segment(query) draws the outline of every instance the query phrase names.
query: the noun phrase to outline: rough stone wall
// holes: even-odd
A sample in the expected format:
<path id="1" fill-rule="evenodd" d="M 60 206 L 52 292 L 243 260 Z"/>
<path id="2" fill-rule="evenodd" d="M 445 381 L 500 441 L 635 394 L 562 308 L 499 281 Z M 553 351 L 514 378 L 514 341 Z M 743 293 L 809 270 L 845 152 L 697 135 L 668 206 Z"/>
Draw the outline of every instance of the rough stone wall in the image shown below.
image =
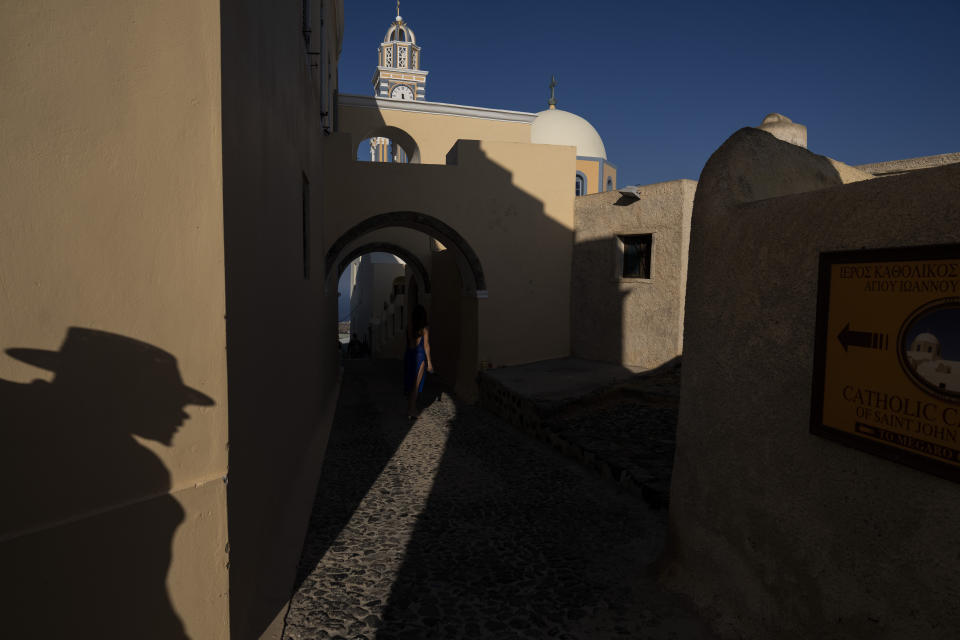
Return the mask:
<path id="1" fill-rule="evenodd" d="M 888 161 L 857 166 L 857 169 L 864 171 L 879 177 L 885 177 L 915 170 L 960 163 L 960 153 L 950 153 L 937 155 Z"/>
<path id="2" fill-rule="evenodd" d="M 679 180 L 639 187 L 640 199 L 633 199 L 614 191 L 576 198 L 575 204 L 575 237 L 571 286 L 571 352 L 576 357 L 654 368 L 681 354 L 683 312 L 689 227 L 696 181 Z M 650 279 L 625 279 L 621 277 L 618 235 L 653 234 Z"/>
<path id="3" fill-rule="evenodd" d="M 859 176 L 841 177 L 830 160 L 782 142 L 756 129 L 738 131 L 713 155 L 700 176 L 692 222 L 681 407 L 671 498 L 670 538 L 663 576 L 668 585 L 688 593 L 700 607 L 712 613 L 723 636 L 749 638 L 951 638 L 960 624 L 958 575 L 960 559 L 954 542 L 960 521 L 957 509 L 960 487 L 954 483 L 809 434 L 819 252 L 960 242 L 960 166 L 943 167 L 880 180 L 843 184 Z"/>

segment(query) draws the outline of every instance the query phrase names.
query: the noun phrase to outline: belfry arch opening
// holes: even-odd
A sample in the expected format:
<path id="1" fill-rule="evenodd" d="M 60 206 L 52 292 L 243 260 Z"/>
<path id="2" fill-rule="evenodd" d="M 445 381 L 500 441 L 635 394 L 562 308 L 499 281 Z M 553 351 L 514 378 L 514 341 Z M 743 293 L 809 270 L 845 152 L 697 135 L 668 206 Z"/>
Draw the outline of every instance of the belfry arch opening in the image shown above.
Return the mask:
<path id="1" fill-rule="evenodd" d="M 486 296 L 486 280 L 478 257 L 463 237 L 436 218 L 412 212 L 396 212 L 372 217 L 348 230 L 331 246 L 326 255 L 329 274 L 337 273 L 341 299 L 340 340 L 345 343 L 343 350 L 348 357 L 367 357 L 390 360 L 402 358 L 407 345 L 406 333 L 415 307 L 419 304 L 427 311 L 435 372 L 442 382 L 463 398 L 472 399 L 476 394 L 474 381 L 479 362 L 478 353 L 479 336 L 478 299 Z M 344 334 L 345 323 L 349 321 L 349 334 Z M 349 288 L 349 298 L 344 305 L 344 295 Z"/>
<path id="2" fill-rule="evenodd" d="M 396 127 L 384 125 L 370 130 L 365 133 L 356 150 L 356 160 L 363 162 L 417 164 L 421 163 L 419 147 L 413 138 L 406 132 Z"/>

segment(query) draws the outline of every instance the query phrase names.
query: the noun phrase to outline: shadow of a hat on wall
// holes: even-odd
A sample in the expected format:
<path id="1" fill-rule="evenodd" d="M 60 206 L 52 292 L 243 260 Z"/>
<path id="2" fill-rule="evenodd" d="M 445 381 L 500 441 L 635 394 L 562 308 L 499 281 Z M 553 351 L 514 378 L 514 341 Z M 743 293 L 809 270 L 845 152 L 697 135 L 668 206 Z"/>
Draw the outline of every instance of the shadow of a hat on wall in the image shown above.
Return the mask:
<path id="1" fill-rule="evenodd" d="M 183 519 L 184 511 L 170 492 L 170 473 L 158 456 L 137 442 L 133 435 L 169 446 L 189 416 L 184 409 L 189 405 L 212 406 L 213 399 L 183 383 L 175 357 L 162 349 L 128 337 L 97 330 L 71 327 L 59 351 L 13 348 L 5 350 L 10 357 L 54 373 L 53 381 L 21 384 L 0 379 L 0 486 L 5 487 L 4 509 L 0 511 L 0 561 L 14 578 L 23 600 L 9 608 L 24 625 L 35 625 L 44 602 L 57 602 L 57 613 L 43 630 L 57 636 L 50 623 L 68 635 L 80 627 L 90 629 L 102 622 L 136 637 L 179 638 L 186 636 L 165 591 L 172 535 Z"/>

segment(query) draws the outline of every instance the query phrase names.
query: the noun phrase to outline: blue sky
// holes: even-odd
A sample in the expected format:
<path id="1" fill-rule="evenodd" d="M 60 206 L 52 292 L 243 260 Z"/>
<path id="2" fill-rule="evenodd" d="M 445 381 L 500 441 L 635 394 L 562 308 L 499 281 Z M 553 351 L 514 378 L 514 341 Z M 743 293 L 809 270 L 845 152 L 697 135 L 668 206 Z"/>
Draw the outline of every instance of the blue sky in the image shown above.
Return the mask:
<path id="1" fill-rule="evenodd" d="M 655 2 L 599 0 L 588 2 L 401 0 L 401 12 L 423 48 L 423 68 L 428 69 L 427 100 L 526 111 L 545 109 L 551 73 L 558 75 L 558 107 L 588 118 L 604 140 L 609 160 L 619 168 L 619 184 L 646 184 L 680 178 L 696 179 L 710 154 L 739 127 L 758 125 L 767 113 L 779 112 L 808 127 L 809 149 L 851 164 L 857 164 L 960 151 L 960 1 L 864 2 Z M 377 47 L 395 14 L 395 0 L 347 0 L 345 44 L 340 63 L 340 88 L 343 93 L 371 94 Z"/>

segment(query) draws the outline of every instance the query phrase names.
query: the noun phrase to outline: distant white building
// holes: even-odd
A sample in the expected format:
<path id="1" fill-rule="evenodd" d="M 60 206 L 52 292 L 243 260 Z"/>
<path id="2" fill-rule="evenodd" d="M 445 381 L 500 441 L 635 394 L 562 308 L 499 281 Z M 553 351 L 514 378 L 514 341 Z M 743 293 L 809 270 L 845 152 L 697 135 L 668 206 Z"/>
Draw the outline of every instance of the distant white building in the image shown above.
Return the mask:
<path id="1" fill-rule="evenodd" d="M 386 253 L 372 253 L 363 256 L 358 260 L 350 300 L 351 333 L 356 335 L 361 342 L 366 342 L 373 350 L 379 341 L 379 327 L 392 303 L 391 298 L 394 294 L 394 279 L 405 277 L 405 263 L 394 255 Z"/>
<path id="2" fill-rule="evenodd" d="M 351 300 L 354 287 L 355 287 L 357 274 L 361 258 L 357 258 L 350 263 L 341 276 L 338 285 L 338 321 L 346 321 L 350 320 L 351 310 Z"/>

